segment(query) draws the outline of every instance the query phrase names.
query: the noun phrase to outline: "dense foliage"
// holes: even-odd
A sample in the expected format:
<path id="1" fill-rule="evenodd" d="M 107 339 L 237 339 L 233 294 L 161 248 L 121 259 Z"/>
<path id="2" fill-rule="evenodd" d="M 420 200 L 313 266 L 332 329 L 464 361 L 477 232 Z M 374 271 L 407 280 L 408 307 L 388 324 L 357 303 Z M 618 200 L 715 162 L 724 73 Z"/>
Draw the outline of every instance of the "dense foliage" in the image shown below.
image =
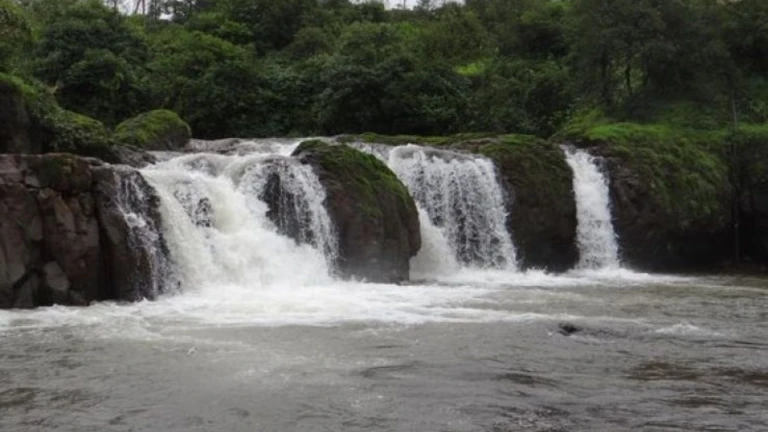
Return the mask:
<path id="1" fill-rule="evenodd" d="M 762 122 L 768 120 L 768 4 L 763 0 L 468 0 L 458 3 L 423 0 L 412 10 L 388 9 L 376 1 L 324 0 L 146 0 L 145 14 L 132 14 L 116 0 L 0 0 L 0 71 L 47 85 L 64 109 L 90 116 L 112 127 L 139 113 L 154 109 L 171 109 L 188 121 L 197 137 L 334 134 L 366 132 L 435 135 L 464 132 L 513 132 L 549 136 L 584 109 L 597 110 L 616 121 L 679 122 L 699 128 L 723 128 L 735 119 Z"/>

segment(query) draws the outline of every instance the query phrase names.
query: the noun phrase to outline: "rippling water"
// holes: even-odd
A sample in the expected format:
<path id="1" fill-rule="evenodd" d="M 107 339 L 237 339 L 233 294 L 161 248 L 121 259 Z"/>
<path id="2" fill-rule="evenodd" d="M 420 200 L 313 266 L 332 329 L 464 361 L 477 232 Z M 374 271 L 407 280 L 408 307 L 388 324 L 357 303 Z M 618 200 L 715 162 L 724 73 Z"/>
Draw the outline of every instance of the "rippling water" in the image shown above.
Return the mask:
<path id="1" fill-rule="evenodd" d="M 215 286 L 216 293 L 191 292 L 149 303 L 0 312 L 0 431 L 29 431 L 711 431 L 768 431 L 768 281 L 759 279 L 659 277 L 618 271 L 584 272 L 555 277 L 537 273 L 465 272 L 445 280 L 404 286 L 321 282 L 314 287 L 277 287 L 253 292 L 236 286 Z M 569 335 L 560 326 L 567 322 L 581 330 Z"/>

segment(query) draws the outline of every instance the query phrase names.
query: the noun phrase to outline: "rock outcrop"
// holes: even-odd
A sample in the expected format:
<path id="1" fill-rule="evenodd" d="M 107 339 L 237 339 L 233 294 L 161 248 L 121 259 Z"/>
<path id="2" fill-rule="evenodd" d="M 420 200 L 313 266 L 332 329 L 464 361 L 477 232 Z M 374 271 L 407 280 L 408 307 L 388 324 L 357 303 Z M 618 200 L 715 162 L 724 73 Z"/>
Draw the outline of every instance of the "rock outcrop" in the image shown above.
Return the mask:
<path id="1" fill-rule="evenodd" d="M 558 272 L 569 270 L 579 260 L 576 239 L 576 210 L 572 187 L 572 173 L 565 160 L 562 151 L 555 145 L 535 137 L 519 135 L 508 135 L 494 138 L 471 140 L 449 144 L 450 147 L 484 155 L 492 159 L 496 165 L 507 195 L 508 218 L 507 226 L 518 252 L 518 259 L 522 268 L 535 268 Z"/>
<path id="2" fill-rule="evenodd" d="M 532 136 L 522 135 L 499 135 L 465 134 L 444 137 L 384 136 L 373 134 L 338 136 L 340 142 L 364 142 L 391 145 L 415 144 L 484 155 L 494 161 L 506 194 L 507 218 L 506 224 L 516 248 L 520 267 L 524 269 L 534 268 L 557 272 L 571 269 L 578 259 L 578 251 L 576 243 L 576 210 L 572 186 L 572 173 L 565 160 L 563 152 L 554 144 Z"/>
<path id="3" fill-rule="evenodd" d="M 180 150 L 191 140 L 191 128 L 174 112 L 167 110 L 153 110 L 123 121 L 116 127 L 114 137 L 116 142 L 125 145 L 129 145 L 146 150 Z"/>
<path id="4" fill-rule="evenodd" d="M 155 162 L 155 158 L 145 150 L 181 148 L 189 141 L 190 134 L 189 127 L 171 111 L 153 111 L 125 122 L 120 132 L 114 135 L 99 121 L 61 108 L 51 93 L 41 85 L 30 85 L 13 76 L 0 74 L 0 153 L 33 154 L 65 152 L 99 159 L 112 163 L 124 164 L 135 167 L 142 167 Z"/>
<path id="5" fill-rule="evenodd" d="M 575 141 L 576 145 L 588 148 L 590 152 L 603 158 L 609 179 L 614 226 L 618 236 L 622 262 L 630 268 L 652 271 L 711 271 L 730 259 L 733 254 L 732 237 L 731 188 L 728 177 L 728 168 L 721 146 L 710 136 L 667 137 L 650 132 L 642 126 L 625 125 L 631 139 L 623 140 L 619 135 L 611 140 L 603 139 L 596 133 Z"/>
<path id="6" fill-rule="evenodd" d="M 326 207 L 338 233 L 339 254 L 337 268 L 342 276 L 365 279 L 372 282 L 400 282 L 409 279 L 409 259 L 416 255 L 421 246 L 418 215 L 415 204 L 406 187 L 387 166 L 374 157 L 344 145 L 332 145 L 316 140 L 304 141 L 293 153 L 301 162 L 312 166 L 326 190 Z"/>
<path id="7" fill-rule="evenodd" d="M 97 160 L 65 154 L 39 155 L 0 155 L 0 308 L 41 306 L 54 304 L 83 305 L 96 300 L 129 300 L 156 295 L 158 290 L 150 292 L 142 287 L 150 272 L 146 269 L 157 260 L 157 256 L 147 257 L 146 247 L 139 247 L 131 220 L 115 203 L 123 194 L 117 189 L 138 174 L 104 164 Z M 146 218 L 141 224 L 156 220 L 152 200 L 148 199 L 144 208 L 138 207 L 138 214 L 131 217 Z M 162 250 L 163 240 L 158 234 L 155 244 Z"/>

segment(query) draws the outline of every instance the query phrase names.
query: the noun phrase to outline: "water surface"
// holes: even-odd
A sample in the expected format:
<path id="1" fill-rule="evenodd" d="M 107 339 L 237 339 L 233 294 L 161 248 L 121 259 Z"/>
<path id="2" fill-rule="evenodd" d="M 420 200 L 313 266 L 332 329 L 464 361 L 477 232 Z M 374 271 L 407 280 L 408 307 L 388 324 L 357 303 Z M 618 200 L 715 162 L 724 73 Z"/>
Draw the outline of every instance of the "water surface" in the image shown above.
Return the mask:
<path id="1" fill-rule="evenodd" d="M 37 311 L 0 311 L 0 431 L 518 431 L 768 431 L 768 281 L 750 278 L 693 278 L 640 275 L 623 270 L 574 273 L 556 277 L 534 272 L 523 274 L 466 270 L 447 279 L 402 286 L 320 281 L 315 285 L 248 289 L 241 285 L 211 287 L 134 305 L 98 305 L 88 308 L 51 307 Z M 582 330 L 569 335 L 559 327 L 568 322 Z"/>

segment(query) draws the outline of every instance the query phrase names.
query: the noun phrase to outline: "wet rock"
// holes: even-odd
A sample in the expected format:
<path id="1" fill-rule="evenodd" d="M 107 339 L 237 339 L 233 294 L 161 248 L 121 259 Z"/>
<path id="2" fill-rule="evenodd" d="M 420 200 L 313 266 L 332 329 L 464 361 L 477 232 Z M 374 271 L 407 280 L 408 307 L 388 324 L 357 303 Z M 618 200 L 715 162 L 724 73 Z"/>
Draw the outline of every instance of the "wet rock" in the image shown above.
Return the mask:
<path id="1" fill-rule="evenodd" d="M 110 298 L 127 301 L 134 301 L 144 298 L 153 299 L 164 290 L 161 274 L 165 268 L 166 245 L 161 234 L 159 207 L 159 198 L 151 187 L 137 171 L 125 168 L 104 166 L 93 169 L 95 203 L 100 223 L 102 248 L 105 258 L 105 272 L 111 283 L 111 290 L 108 294 Z"/>
<path id="2" fill-rule="evenodd" d="M 374 282 L 399 282 L 409 279 L 409 259 L 416 255 L 421 246 L 418 216 L 415 204 L 407 189 L 387 166 L 374 157 L 344 145 L 330 145 L 317 140 L 303 142 L 293 154 L 303 163 L 311 165 L 318 176 L 326 191 L 326 206 L 338 233 L 339 245 L 338 270 L 343 276 L 365 279 Z"/>
<path id="3" fill-rule="evenodd" d="M 39 305 L 38 299 L 39 283 L 39 277 L 34 273 L 30 272 L 16 282 L 13 287 L 14 295 L 14 299 L 12 305 L 13 308 L 21 308 L 25 309 L 32 308 Z"/>
<path id="4" fill-rule="evenodd" d="M 51 261 L 43 266 L 43 283 L 49 291 L 51 296 L 51 302 L 54 304 L 67 304 L 69 301 L 69 293 L 71 284 L 67 276 L 57 262 Z"/>
<path id="5" fill-rule="evenodd" d="M 156 280 L 153 269 L 159 259 L 147 251 L 146 244 L 137 242 L 129 214 L 147 217 L 137 225 L 157 224 L 159 220 L 155 201 L 150 197 L 146 203 L 129 203 L 131 212 L 116 205 L 124 195 L 120 191 L 121 179 L 126 178 L 143 182 L 143 178 L 135 171 L 102 163 L 97 160 L 65 154 L 40 155 L 0 155 L 0 308 L 27 307 L 56 304 L 83 305 L 96 300 L 114 299 L 133 300 L 145 295 L 135 286 L 152 285 L 147 280 Z M 144 182 L 143 187 L 150 189 Z"/>
<path id="6" fill-rule="evenodd" d="M 656 159 L 645 159 L 628 154 L 624 148 L 614 143 L 590 143 L 589 152 L 603 157 L 605 170 L 608 176 L 614 226 L 619 240 L 621 260 L 624 264 L 635 269 L 650 271 L 682 271 L 711 270 L 732 256 L 731 238 L 731 207 L 729 203 L 729 186 L 727 178 L 716 179 L 719 169 L 725 170 L 723 161 L 718 162 L 718 170 L 683 164 L 676 166 L 666 164 L 658 167 Z M 669 158 L 677 150 L 671 146 L 645 147 L 641 144 L 635 144 L 656 158 Z M 684 184 L 687 192 L 680 192 Z"/>
<path id="7" fill-rule="evenodd" d="M 558 333 L 565 336 L 569 336 L 578 332 L 582 331 L 582 328 L 574 324 L 566 322 L 558 323 Z"/>
<path id="8" fill-rule="evenodd" d="M 550 271 L 566 271 L 572 268 L 578 260 L 576 237 L 577 216 L 572 186 L 572 173 L 565 160 L 565 156 L 558 146 L 535 137 L 518 135 L 510 135 L 496 138 L 454 143 L 451 147 L 485 155 L 494 161 L 507 194 L 508 219 L 507 226 L 517 250 L 521 267 L 543 269 Z"/>
<path id="9" fill-rule="evenodd" d="M 141 168 L 156 163 L 157 159 L 155 156 L 148 152 L 136 147 L 128 145 L 117 145 L 112 148 L 110 157 L 105 157 L 104 160 L 111 163 L 127 165 L 136 168 Z"/>

